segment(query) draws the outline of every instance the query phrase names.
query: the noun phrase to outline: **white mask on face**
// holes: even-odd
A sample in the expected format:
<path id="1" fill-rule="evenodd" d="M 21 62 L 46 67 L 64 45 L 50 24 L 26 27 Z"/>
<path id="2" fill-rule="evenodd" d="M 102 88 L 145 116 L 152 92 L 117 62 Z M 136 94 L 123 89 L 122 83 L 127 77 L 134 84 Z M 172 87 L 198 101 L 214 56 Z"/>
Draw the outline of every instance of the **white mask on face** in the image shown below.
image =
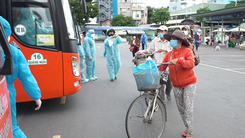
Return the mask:
<path id="1" fill-rule="evenodd" d="M 8 37 L 8 43 L 10 41 L 10 37 Z"/>
<path id="2" fill-rule="evenodd" d="M 188 35 L 188 31 L 183 31 L 185 35 Z"/>
<path id="3" fill-rule="evenodd" d="M 95 34 L 91 34 L 91 37 L 95 38 Z"/>

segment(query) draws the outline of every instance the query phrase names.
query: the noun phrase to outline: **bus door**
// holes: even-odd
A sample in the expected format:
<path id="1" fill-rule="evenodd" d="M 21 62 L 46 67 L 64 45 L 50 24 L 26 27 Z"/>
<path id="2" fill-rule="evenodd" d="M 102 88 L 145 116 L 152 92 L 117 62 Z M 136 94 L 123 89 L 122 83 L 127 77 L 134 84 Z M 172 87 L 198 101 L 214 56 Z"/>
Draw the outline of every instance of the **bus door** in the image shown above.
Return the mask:
<path id="1" fill-rule="evenodd" d="M 11 41 L 13 41 L 19 46 L 25 57 L 30 68 L 32 73 L 37 81 L 39 86 L 41 90 L 42 99 L 47 99 L 51 98 L 62 97 L 64 88 L 63 87 L 63 63 L 62 61 L 63 57 L 61 49 L 59 45 L 59 38 L 57 30 L 59 29 L 51 10 L 51 3 L 47 0 L 12 0 L 10 6 L 12 14 L 9 17 L 12 28 L 12 34 Z M 17 92 L 17 96 L 16 101 L 19 102 L 29 101 L 31 100 L 24 90 L 20 82 L 16 80 L 15 85 Z"/>
<path id="2" fill-rule="evenodd" d="M 12 130 L 11 115 L 10 108 L 9 93 L 7 88 L 6 79 L 4 75 L 10 75 L 13 73 L 13 69 L 12 54 L 11 50 L 9 46 L 3 29 L 1 23 L 0 24 L 0 137 L 8 138 L 12 138 Z M 3 53 L 4 51 L 5 56 L 4 58 Z"/>
<path id="3" fill-rule="evenodd" d="M 77 40 L 70 8 L 69 0 L 0 0 L 0 14 L 10 22 L 12 28 L 11 41 L 13 41 L 19 46 L 25 57 L 28 63 L 32 73 L 36 79 L 41 90 L 42 99 L 50 99 L 70 95 L 79 91 L 81 87 L 81 83 L 79 67 L 79 57 L 77 47 Z M 17 97 L 16 101 L 19 102 L 32 101 L 30 99 L 22 87 L 20 82 L 18 80 L 15 84 L 17 92 Z M 86 5 L 83 0 L 79 3 L 84 7 Z"/>

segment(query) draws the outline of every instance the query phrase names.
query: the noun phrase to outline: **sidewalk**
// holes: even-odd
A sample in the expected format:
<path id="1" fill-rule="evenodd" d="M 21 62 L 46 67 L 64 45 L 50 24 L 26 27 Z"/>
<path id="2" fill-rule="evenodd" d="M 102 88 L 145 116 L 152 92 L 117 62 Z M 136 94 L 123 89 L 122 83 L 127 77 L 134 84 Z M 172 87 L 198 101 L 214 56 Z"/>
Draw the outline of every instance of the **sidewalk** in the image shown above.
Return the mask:
<path id="1" fill-rule="evenodd" d="M 240 46 L 236 46 L 234 47 L 228 47 L 228 51 L 230 49 L 236 49 L 240 50 Z M 201 43 L 203 44 L 200 44 L 200 46 L 207 46 L 212 47 L 214 46 L 210 46 L 205 43 Z M 223 45 L 219 45 L 222 47 L 226 47 L 226 45 L 224 43 Z"/>

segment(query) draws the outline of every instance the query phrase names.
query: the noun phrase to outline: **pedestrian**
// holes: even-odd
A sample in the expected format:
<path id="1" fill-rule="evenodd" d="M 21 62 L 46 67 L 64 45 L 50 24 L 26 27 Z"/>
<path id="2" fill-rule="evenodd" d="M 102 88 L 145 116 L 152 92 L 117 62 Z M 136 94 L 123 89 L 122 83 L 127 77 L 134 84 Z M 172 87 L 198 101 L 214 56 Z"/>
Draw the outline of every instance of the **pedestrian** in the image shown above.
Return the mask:
<path id="1" fill-rule="evenodd" d="M 111 30 L 107 31 L 107 36 L 109 36 L 105 39 L 104 44 L 107 48 L 107 54 L 106 58 L 107 68 L 109 75 L 111 83 L 112 82 L 117 79 L 117 77 L 119 70 L 121 66 L 121 64 L 120 53 L 118 44 L 122 43 L 122 39 L 119 35 L 115 35 L 115 30 L 113 29 L 109 29 Z"/>
<path id="2" fill-rule="evenodd" d="M 198 51 L 199 43 L 199 39 L 200 37 L 196 31 L 194 38 L 195 38 L 195 41 L 196 51 Z"/>
<path id="3" fill-rule="evenodd" d="M 194 59 L 194 55 L 191 49 L 187 47 L 189 46 L 189 44 L 185 39 L 182 31 L 175 31 L 170 35 L 168 35 L 168 34 L 164 36 L 169 42 L 170 40 L 170 44 L 173 48 L 172 52 L 167 53 L 165 57 L 162 62 L 162 63 L 169 62 L 169 65 L 162 65 L 159 69 L 160 71 L 164 71 L 167 67 L 169 67 L 169 71 L 170 79 L 173 85 L 173 90 L 175 97 L 176 103 L 181 116 L 186 128 L 182 134 L 182 136 L 188 138 L 192 138 L 193 130 L 193 114 L 194 102 L 194 98 L 196 91 L 196 83 L 197 79 L 194 71 L 195 63 Z"/>
<path id="4" fill-rule="evenodd" d="M 228 50 L 229 40 L 229 38 L 226 32 L 225 38 L 226 50 Z"/>
<path id="5" fill-rule="evenodd" d="M 85 54 L 86 70 L 86 76 L 88 80 L 89 78 L 89 81 L 93 81 L 98 79 L 95 75 L 96 59 L 96 50 L 94 38 L 94 30 L 89 30 L 84 39 L 84 50 Z"/>
<path id="6" fill-rule="evenodd" d="M 140 40 L 137 38 L 136 37 L 135 35 L 131 41 L 130 48 L 131 53 L 132 52 L 133 57 L 134 57 L 136 52 L 139 51 L 140 45 Z"/>
<path id="7" fill-rule="evenodd" d="M 213 51 L 217 48 L 215 47 L 219 45 L 219 37 L 217 33 L 216 34 L 214 37 L 214 47 Z"/>
<path id="8" fill-rule="evenodd" d="M 84 43 L 83 34 L 80 34 L 81 41 L 81 45 L 78 45 L 78 49 L 80 60 L 81 75 L 81 83 L 86 83 L 90 80 L 89 79 L 88 80 L 84 74 L 85 62 L 85 55 L 83 45 Z"/>
<path id="9" fill-rule="evenodd" d="M 13 138 L 27 138 L 23 131 L 17 125 L 17 121 L 16 116 L 17 112 L 16 107 L 16 90 L 14 86 L 14 83 L 18 77 L 19 81 L 20 80 L 22 85 L 24 89 L 31 99 L 35 100 L 37 106 L 34 110 L 38 110 L 42 107 L 41 106 L 42 103 L 40 99 L 41 97 L 41 93 L 38 85 L 36 80 L 32 74 L 27 63 L 27 61 L 25 57 L 21 51 L 19 47 L 18 48 L 11 44 L 10 45 L 12 51 L 13 67 L 13 74 L 11 75 L 7 75 L 6 77 L 7 85 L 9 92 L 9 97 L 11 110 L 12 130 L 13 134 Z M 11 29 L 9 22 L 6 20 L 1 16 L 0 15 L 0 20 L 3 26 L 3 28 L 8 39 L 10 41 Z M 3 56 L 5 56 L 4 53 Z"/>
<path id="10" fill-rule="evenodd" d="M 156 37 L 154 32 L 152 38 L 151 36 L 151 41 L 153 41 Z"/>
<path id="11" fill-rule="evenodd" d="M 243 34 L 241 34 L 240 39 L 240 45 L 244 40 L 244 38 Z"/>
<path id="12" fill-rule="evenodd" d="M 184 25 L 182 28 L 182 32 L 183 30 L 185 37 L 185 41 L 186 39 L 189 44 L 189 47 L 192 51 L 194 48 L 194 44 L 195 40 L 189 35 L 190 33 L 190 29 L 188 25 Z"/>
<path id="13" fill-rule="evenodd" d="M 148 49 L 147 48 L 147 39 L 148 41 L 147 34 L 146 36 L 144 32 L 141 36 L 141 38 L 142 50 Z"/>
<path id="14" fill-rule="evenodd" d="M 240 50 L 244 50 L 244 46 L 245 42 L 244 44 L 245 41 L 241 43 L 240 46 Z"/>
<path id="15" fill-rule="evenodd" d="M 143 53 L 148 54 L 148 53 L 150 54 L 154 52 L 157 52 L 154 55 L 154 56 L 156 60 L 156 65 L 160 65 L 166 54 L 167 53 L 171 51 L 172 49 L 168 40 L 165 39 L 164 36 L 165 35 L 168 33 L 168 28 L 166 26 L 162 25 L 157 29 L 158 33 L 158 34 L 160 38 L 158 39 L 155 38 L 150 44 L 148 48 L 148 49 L 141 51 L 137 52 L 137 54 Z M 167 95 L 167 99 L 170 100 L 171 100 L 171 98 L 170 93 L 172 89 L 172 85 L 170 80 L 168 79 L 166 83 L 166 90 L 164 95 L 163 91 L 164 89 L 162 86 L 161 89 L 160 94 L 159 94 L 162 100 L 165 100 L 165 94 Z"/>
<path id="16" fill-rule="evenodd" d="M 131 41 L 133 38 L 131 35 L 129 38 L 128 45 L 131 46 Z"/>

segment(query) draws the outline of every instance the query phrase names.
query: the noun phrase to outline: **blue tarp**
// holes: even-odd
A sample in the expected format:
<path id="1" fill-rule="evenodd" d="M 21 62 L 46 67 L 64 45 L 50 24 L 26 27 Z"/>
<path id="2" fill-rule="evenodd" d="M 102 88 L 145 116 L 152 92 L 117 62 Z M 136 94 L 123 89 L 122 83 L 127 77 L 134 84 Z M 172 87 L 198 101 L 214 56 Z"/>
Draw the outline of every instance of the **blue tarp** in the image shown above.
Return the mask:
<path id="1" fill-rule="evenodd" d="M 110 26 L 106 27 L 102 26 L 85 26 L 86 30 L 88 30 L 92 29 L 96 31 L 106 30 L 110 29 L 119 30 L 143 30 L 141 31 L 150 30 L 155 30 L 158 28 L 156 27 L 131 27 L 123 26 L 125 27 L 115 26 Z"/>

